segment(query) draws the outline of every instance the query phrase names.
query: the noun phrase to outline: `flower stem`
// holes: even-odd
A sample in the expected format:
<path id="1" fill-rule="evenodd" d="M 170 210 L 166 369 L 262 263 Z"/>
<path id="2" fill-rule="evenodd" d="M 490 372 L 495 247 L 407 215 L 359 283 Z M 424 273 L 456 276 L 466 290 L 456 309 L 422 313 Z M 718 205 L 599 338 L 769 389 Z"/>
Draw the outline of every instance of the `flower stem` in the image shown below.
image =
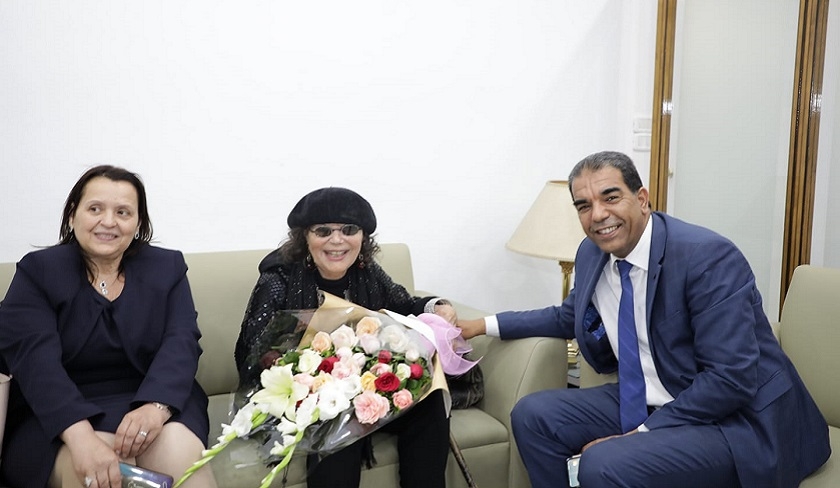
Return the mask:
<path id="1" fill-rule="evenodd" d="M 236 436 L 232 434 L 229 439 L 225 438 L 223 442 L 219 442 L 210 449 L 204 452 L 201 459 L 195 462 L 191 467 L 187 469 L 183 475 L 173 486 L 173 488 L 177 488 L 191 476 L 195 472 L 209 462 L 229 444 Z"/>
<path id="2" fill-rule="evenodd" d="M 277 474 L 289 464 L 294 453 L 296 446 L 302 439 L 303 435 L 303 431 L 299 431 L 295 436 L 295 442 L 289 446 L 287 452 L 279 464 L 278 464 L 265 476 L 261 482 L 260 488 L 269 488 Z"/>

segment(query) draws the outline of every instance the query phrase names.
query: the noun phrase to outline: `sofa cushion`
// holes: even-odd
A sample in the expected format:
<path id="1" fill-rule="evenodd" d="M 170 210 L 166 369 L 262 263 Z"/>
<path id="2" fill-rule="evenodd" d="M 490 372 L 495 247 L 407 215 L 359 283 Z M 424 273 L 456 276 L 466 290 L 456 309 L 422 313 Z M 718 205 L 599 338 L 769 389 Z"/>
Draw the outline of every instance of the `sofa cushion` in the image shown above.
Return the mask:
<path id="1" fill-rule="evenodd" d="M 801 488 L 835 488 L 840 486 L 840 461 L 837 460 L 837 456 L 833 454 L 826 463 L 815 472 L 805 479 L 799 486 Z M 840 428 L 829 426 L 829 438 L 834 453 L 840 444 Z"/>

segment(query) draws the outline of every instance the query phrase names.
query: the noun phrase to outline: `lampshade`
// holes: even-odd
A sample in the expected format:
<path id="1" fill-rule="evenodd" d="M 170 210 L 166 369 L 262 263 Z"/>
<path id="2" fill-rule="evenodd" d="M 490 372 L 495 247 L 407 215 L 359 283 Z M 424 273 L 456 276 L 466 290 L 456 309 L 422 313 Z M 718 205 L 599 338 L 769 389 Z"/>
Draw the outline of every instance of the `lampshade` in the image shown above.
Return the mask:
<path id="1" fill-rule="evenodd" d="M 572 201 L 567 182 L 560 180 L 549 180 L 546 184 L 506 245 L 512 251 L 531 256 L 552 259 L 563 262 L 573 262 L 578 247 L 585 236 Z"/>

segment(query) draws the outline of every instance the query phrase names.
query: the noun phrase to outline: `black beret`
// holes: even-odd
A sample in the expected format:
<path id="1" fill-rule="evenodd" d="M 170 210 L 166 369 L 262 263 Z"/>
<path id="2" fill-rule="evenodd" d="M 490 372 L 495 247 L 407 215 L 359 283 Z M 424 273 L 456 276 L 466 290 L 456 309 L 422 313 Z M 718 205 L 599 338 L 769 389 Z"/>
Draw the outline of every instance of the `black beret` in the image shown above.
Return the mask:
<path id="1" fill-rule="evenodd" d="M 360 226 L 369 236 L 375 231 L 377 223 L 375 214 L 369 202 L 352 190 L 338 187 L 328 187 L 313 191 L 303 197 L 294 207 L 287 218 L 287 223 L 290 228 L 305 228 L 315 224 L 331 223 L 354 224 Z"/>

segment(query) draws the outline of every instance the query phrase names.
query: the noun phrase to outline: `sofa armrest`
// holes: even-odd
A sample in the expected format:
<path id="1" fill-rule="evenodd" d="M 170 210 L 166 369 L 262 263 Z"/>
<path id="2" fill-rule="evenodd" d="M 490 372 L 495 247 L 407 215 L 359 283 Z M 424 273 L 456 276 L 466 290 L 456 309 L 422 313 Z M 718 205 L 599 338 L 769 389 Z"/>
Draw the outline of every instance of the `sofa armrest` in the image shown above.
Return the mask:
<path id="1" fill-rule="evenodd" d="M 518 400 L 528 394 L 544 389 L 565 388 L 568 383 L 568 357 L 566 340 L 557 338 L 536 337 L 504 341 L 496 337 L 480 336 L 469 340 L 474 350 L 471 354 L 472 359 L 481 358 L 480 364 L 484 373 L 485 387 L 485 398 L 477 406 L 497 419 L 510 429 L 510 412 Z M 471 319 L 484 317 L 491 314 L 451 300 L 460 318 Z M 433 293 L 419 290 L 415 292 L 419 296 L 437 296 Z"/>
<path id="2" fill-rule="evenodd" d="M 541 390 L 567 387 L 567 353 L 565 340 L 554 338 L 536 337 L 504 341 L 494 337 L 480 336 L 470 340 L 474 350 L 472 357 L 481 359 L 480 363 L 485 377 L 485 397 L 477 406 L 497 419 L 510 429 L 510 413 L 517 401 L 525 395 Z"/>

